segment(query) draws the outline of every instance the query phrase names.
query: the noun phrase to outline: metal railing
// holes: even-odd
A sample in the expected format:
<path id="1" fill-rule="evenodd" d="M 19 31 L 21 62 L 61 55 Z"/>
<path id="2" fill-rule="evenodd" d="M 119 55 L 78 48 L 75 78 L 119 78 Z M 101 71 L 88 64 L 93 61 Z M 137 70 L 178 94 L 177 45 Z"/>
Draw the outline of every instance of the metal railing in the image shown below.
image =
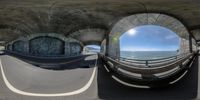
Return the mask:
<path id="1" fill-rule="evenodd" d="M 161 65 L 175 61 L 179 60 L 179 59 L 184 57 L 188 55 L 189 53 L 188 51 L 187 53 L 183 53 L 181 54 L 168 57 L 159 58 L 155 59 L 146 59 L 144 60 L 140 59 L 136 59 L 128 58 L 120 57 L 119 61 L 122 63 L 128 64 L 131 65 L 139 65 L 150 66 L 148 67 L 153 66 L 157 66 Z"/>
<path id="2" fill-rule="evenodd" d="M 153 74 L 165 72 L 170 70 L 176 67 L 178 67 L 183 68 L 180 66 L 184 66 L 188 63 L 183 63 L 185 62 L 189 62 L 191 60 L 194 54 L 195 53 L 191 53 L 184 55 L 184 57 L 180 57 L 180 59 L 177 59 L 177 60 L 170 63 L 165 64 L 155 67 L 143 67 L 139 65 L 130 65 L 122 63 L 109 57 L 103 56 L 105 55 L 100 55 L 103 59 L 112 69 L 117 70 L 120 68 L 128 71 L 132 73 L 144 74 L 149 75 L 153 75 Z M 188 60 L 189 58 L 190 60 Z"/>
<path id="3" fill-rule="evenodd" d="M 116 69 L 121 68 L 129 71 L 134 73 L 138 73 L 142 74 L 140 73 L 146 74 L 144 73 L 152 74 L 164 72 L 168 70 L 170 70 L 174 68 L 175 67 L 180 66 L 178 65 L 183 65 L 184 62 L 188 60 L 186 59 L 191 59 L 192 56 L 193 58 L 194 53 L 190 53 L 186 55 L 183 57 L 179 57 L 181 58 L 176 61 L 174 61 L 170 63 L 164 64 L 160 66 L 154 67 L 143 67 L 139 65 L 130 65 L 122 63 L 109 57 L 108 57 L 101 55 L 100 55 L 107 64 L 112 68 Z"/>
<path id="4" fill-rule="evenodd" d="M 148 60 L 148 64 L 149 66 L 150 62 L 149 64 L 150 61 L 156 61 L 152 64 L 154 64 L 158 62 L 164 62 L 168 60 L 169 59 L 173 59 L 173 61 L 172 62 L 168 62 L 164 64 L 154 67 L 146 67 L 139 65 L 135 65 L 131 64 L 123 63 L 120 61 L 106 56 L 101 54 L 99 54 L 103 61 L 109 69 L 112 74 L 116 75 L 124 81 L 125 81 L 131 84 L 135 84 L 144 86 L 157 87 L 170 84 L 170 82 L 173 82 L 180 78 L 191 66 L 190 62 L 194 61 L 196 57 L 195 55 L 196 53 L 194 52 L 192 53 L 186 53 L 178 55 L 165 58 L 163 58 Z M 144 62 L 146 60 L 142 60 L 144 64 Z"/>

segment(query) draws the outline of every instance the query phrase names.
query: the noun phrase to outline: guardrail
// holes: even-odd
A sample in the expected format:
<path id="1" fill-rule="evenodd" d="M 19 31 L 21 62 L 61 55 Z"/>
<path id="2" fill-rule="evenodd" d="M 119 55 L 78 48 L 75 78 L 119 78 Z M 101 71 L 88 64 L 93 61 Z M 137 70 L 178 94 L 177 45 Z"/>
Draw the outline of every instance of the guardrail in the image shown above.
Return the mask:
<path id="1" fill-rule="evenodd" d="M 169 63 L 162 66 L 152 67 L 146 67 L 139 65 L 130 65 L 122 63 L 113 59 L 109 57 L 106 57 L 104 56 L 105 61 L 109 64 L 108 65 L 117 69 L 117 68 L 121 68 L 129 71 L 134 73 L 145 74 L 145 73 L 148 74 L 153 74 L 163 72 L 171 69 L 177 66 L 182 65 L 183 62 L 187 60 L 187 59 L 193 55 L 191 52 L 190 54 L 189 54 L 186 56 L 178 60 L 173 62 L 174 63 Z"/>
<path id="2" fill-rule="evenodd" d="M 183 72 L 184 74 L 188 68 L 192 66 L 191 65 L 190 62 L 195 59 L 194 53 L 184 53 L 186 54 L 178 55 L 176 56 L 178 57 L 170 57 L 162 59 L 153 59 L 156 63 L 159 62 L 165 61 L 167 59 L 173 59 L 178 58 L 175 60 L 173 60 L 167 63 L 159 64 L 159 66 L 149 67 L 144 67 L 147 65 L 141 65 L 135 64 L 137 65 L 132 64 L 128 64 L 120 61 L 121 60 L 115 60 L 109 57 L 103 56 L 105 55 L 99 54 L 99 55 L 105 63 L 109 68 L 113 74 L 117 74 L 120 78 L 121 77 L 130 83 L 154 87 L 156 87 L 162 84 L 169 84 L 178 79 L 182 76 Z"/>
<path id="3" fill-rule="evenodd" d="M 187 53 L 183 53 L 181 54 L 168 57 L 159 58 L 153 59 L 147 59 L 143 60 L 139 59 L 126 58 L 120 57 L 120 62 L 132 65 L 144 65 L 150 67 L 157 66 L 161 66 L 161 64 L 164 65 L 164 64 L 179 60 L 181 58 L 182 58 L 188 54 L 190 53 L 188 51 Z"/>

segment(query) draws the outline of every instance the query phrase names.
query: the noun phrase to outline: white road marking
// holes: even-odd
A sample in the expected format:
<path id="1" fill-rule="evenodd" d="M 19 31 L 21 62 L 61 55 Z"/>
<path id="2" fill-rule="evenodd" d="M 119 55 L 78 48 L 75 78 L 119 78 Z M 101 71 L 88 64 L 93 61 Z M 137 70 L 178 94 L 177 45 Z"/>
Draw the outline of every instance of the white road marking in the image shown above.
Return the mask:
<path id="1" fill-rule="evenodd" d="M 180 77 L 175 80 L 171 82 L 170 83 L 170 84 L 174 84 L 175 83 L 184 77 L 188 71 L 185 71 Z"/>
<path id="2" fill-rule="evenodd" d="M 5 83 L 8 88 L 15 93 L 28 96 L 33 96 L 48 97 L 63 96 L 69 96 L 82 93 L 83 92 L 87 90 L 91 85 L 95 77 L 96 71 L 97 65 L 96 67 L 97 63 L 98 56 L 97 56 L 94 68 L 91 76 L 90 79 L 85 86 L 77 90 L 71 92 L 63 93 L 56 93 L 50 94 L 40 93 L 36 93 L 26 92 L 18 89 L 13 86 L 8 80 L 5 75 L 1 61 L 1 58 L 0 60 L 0 64 L 2 76 Z"/>
<path id="3" fill-rule="evenodd" d="M 186 71 L 177 79 L 171 82 L 170 83 L 170 84 L 174 84 L 175 83 L 181 79 L 187 74 L 188 70 Z M 193 59 L 189 66 L 189 69 L 191 67 L 195 59 Z M 198 72 L 198 74 L 199 74 L 199 73 Z"/>
<path id="4" fill-rule="evenodd" d="M 199 99 L 200 97 L 200 76 L 199 78 L 200 74 L 200 66 L 199 68 L 200 64 L 200 57 L 198 56 L 197 55 L 198 59 L 198 86 L 197 95 L 197 99 Z"/>
<path id="5" fill-rule="evenodd" d="M 130 87 L 141 88 L 151 88 L 148 86 L 144 86 L 132 84 L 125 82 L 116 77 L 117 76 L 112 75 L 112 78 L 118 82 L 122 84 Z"/>

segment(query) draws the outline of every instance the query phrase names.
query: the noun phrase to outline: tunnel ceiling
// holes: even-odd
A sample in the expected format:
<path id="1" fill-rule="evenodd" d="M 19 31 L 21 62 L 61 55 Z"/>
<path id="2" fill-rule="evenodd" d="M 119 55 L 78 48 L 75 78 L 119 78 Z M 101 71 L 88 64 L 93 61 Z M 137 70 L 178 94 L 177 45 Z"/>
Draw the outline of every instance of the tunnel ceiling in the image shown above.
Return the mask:
<path id="1" fill-rule="evenodd" d="M 101 45 L 101 43 L 105 37 L 106 33 L 107 32 L 103 29 L 82 29 L 84 30 L 80 30 L 73 33 L 69 34 L 69 36 L 76 39 L 80 41 L 85 45 L 95 44 L 97 45 Z"/>
<path id="2" fill-rule="evenodd" d="M 200 40 L 200 35 L 199 31 L 194 31 L 200 29 L 200 0 L 108 0 L 63 0 L 0 0 L 0 41 L 4 41 L 8 42 L 13 40 L 20 36 L 32 34 L 37 33 L 47 33 L 49 32 L 63 34 L 67 36 L 77 31 L 87 29 L 101 29 L 109 32 L 110 30 L 117 21 L 122 18 L 136 13 L 152 12 L 168 14 L 173 16 L 177 18 L 184 23 L 184 24 L 189 30 L 192 35 L 193 33 L 196 40 Z M 101 41 L 103 40 L 98 38 L 99 34 L 91 36 L 92 38 L 87 37 L 90 40 L 85 40 L 85 42 L 93 42 L 94 39 Z M 82 36 L 78 37 L 80 40 L 84 38 L 84 34 L 80 34 Z M 102 37 L 106 34 L 102 33 Z"/>

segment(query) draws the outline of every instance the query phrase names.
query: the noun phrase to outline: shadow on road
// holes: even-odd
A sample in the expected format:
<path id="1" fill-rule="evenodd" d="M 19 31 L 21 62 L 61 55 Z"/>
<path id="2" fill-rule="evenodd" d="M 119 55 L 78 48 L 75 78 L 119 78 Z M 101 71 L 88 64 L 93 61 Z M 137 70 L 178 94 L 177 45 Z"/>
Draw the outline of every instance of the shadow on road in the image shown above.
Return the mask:
<path id="1" fill-rule="evenodd" d="M 94 66 L 96 59 L 96 55 L 84 55 L 72 57 L 66 58 L 55 58 L 51 59 L 45 58 L 46 59 L 42 58 L 36 58 L 30 57 L 19 55 L 9 53 L 5 54 L 16 58 L 32 65 L 38 67 L 46 69 L 57 70 L 67 70 L 81 68 L 89 68 L 94 67 Z"/>
<path id="2" fill-rule="evenodd" d="M 122 85 L 118 83 L 114 80 L 111 77 L 104 68 L 102 64 L 101 66 L 100 64 L 98 70 L 98 79 L 97 77 L 98 85 L 98 95 L 100 99 L 104 99 L 109 100 L 107 99 L 113 100 L 117 100 L 115 99 L 122 100 L 165 100 L 183 100 L 194 99 L 197 97 L 198 81 L 198 56 L 197 58 L 189 71 L 189 73 L 181 80 L 175 84 L 164 88 L 154 89 L 142 89 L 132 88 Z M 99 61 L 99 64 L 102 62 L 100 61 Z"/>

